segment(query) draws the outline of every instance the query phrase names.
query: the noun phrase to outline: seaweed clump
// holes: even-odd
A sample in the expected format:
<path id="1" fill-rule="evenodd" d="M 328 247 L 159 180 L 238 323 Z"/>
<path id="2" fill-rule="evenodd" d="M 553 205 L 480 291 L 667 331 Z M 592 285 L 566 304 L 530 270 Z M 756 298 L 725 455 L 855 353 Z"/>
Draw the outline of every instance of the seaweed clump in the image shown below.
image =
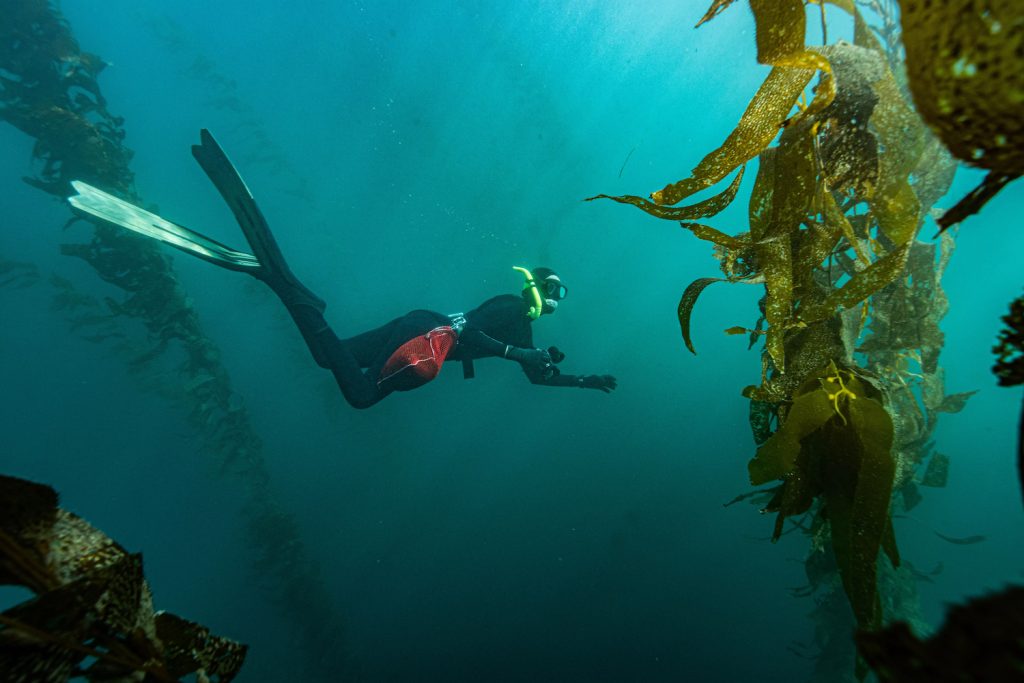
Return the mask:
<path id="1" fill-rule="evenodd" d="M 944 339 L 938 324 L 949 307 L 940 282 L 953 250 L 953 238 L 945 233 L 937 246 L 916 239 L 934 203 L 948 191 L 956 168 L 954 160 L 913 109 L 903 81 L 896 23 L 876 1 L 870 6 L 885 21 L 881 30 L 871 27 L 852 0 L 831 3 L 853 17 L 853 39 L 820 46 L 805 45 L 809 5 L 827 34 L 825 3 L 800 0 L 750 0 L 756 26 L 757 60 L 772 67 L 734 130 L 720 147 L 706 155 L 688 176 L 646 196 L 594 196 L 632 205 L 657 218 L 678 221 L 683 229 L 712 244 L 723 276 L 698 278 L 684 290 L 677 312 L 684 345 L 694 353 L 690 316 L 702 290 L 716 281 L 764 286 L 756 323 L 728 328 L 725 333 L 748 335 L 751 347 L 762 341 L 761 381 L 742 390 L 750 402 L 750 425 L 758 448 L 748 467 L 752 484 L 772 487 L 749 497 L 768 500 L 762 511 L 777 513 L 773 541 L 784 533 L 787 519 L 812 537 L 806 564 L 809 585 L 804 595 L 839 584 L 859 628 L 875 631 L 890 617 L 916 614 L 911 571 L 901 568 L 892 522 L 892 508 L 908 510 L 919 502 L 918 485 L 944 485 L 949 458 L 934 451 L 932 437 L 939 414 L 961 411 L 973 392 L 946 395 L 939 358 Z M 717 215 L 735 199 L 747 164 L 757 165 L 745 231 L 725 231 L 699 221 Z M 735 173 L 728 187 L 709 198 L 685 206 L 679 203 Z M 731 3 L 714 1 L 701 24 L 725 10 Z M 850 630 L 834 628 L 825 638 L 844 636 Z M 884 552 L 891 566 L 883 571 L 878 559 Z"/>
<path id="2" fill-rule="evenodd" d="M 1024 101 L 1024 15 L 1017 0 L 991 0 L 981 3 L 970 0 L 946 0 L 939 2 L 924 0 L 899 0 L 909 86 L 919 113 L 956 157 L 969 164 L 990 171 L 981 184 L 937 221 L 943 230 L 975 213 L 1008 183 L 1024 174 L 1024 119 L 1020 114 Z"/>
<path id="3" fill-rule="evenodd" d="M 174 681 L 193 673 L 199 681 L 227 683 L 235 678 L 244 662 L 247 646 L 212 634 L 206 627 L 166 612 L 154 611 L 152 595 L 143 575 L 141 554 L 132 554 L 83 519 L 58 507 L 58 495 L 51 487 L 0 474 L 0 584 L 23 586 L 35 593 L 35 597 L 0 613 L 0 679 L 13 683 L 57 683 L 80 677 L 90 681 L 129 680 Z M 81 668 L 87 658 L 91 663 Z"/>

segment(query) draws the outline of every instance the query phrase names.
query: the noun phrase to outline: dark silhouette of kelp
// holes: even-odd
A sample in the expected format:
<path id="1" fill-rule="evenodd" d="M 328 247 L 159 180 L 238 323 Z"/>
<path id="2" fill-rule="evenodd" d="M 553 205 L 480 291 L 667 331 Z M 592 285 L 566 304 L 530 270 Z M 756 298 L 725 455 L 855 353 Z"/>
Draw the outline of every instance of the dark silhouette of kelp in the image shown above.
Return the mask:
<path id="1" fill-rule="evenodd" d="M 124 231 L 97 226 L 89 243 L 62 245 L 62 252 L 85 260 L 102 279 L 121 290 L 123 297 L 101 301 L 77 293 L 68 281 L 54 279 L 58 292 L 53 306 L 73 314 L 73 325 L 92 331 L 94 340 L 113 339 L 132 352 L 127 361 L 132 372 L 143 373 L 159 361 L 182 358 L 176 367 L 181 384 L 177 397 L 187 411 L 189 422 L 199 434 L 205 451 L 218 462 L 222 471 L 239 479 L 247 497 L 243 510 L 255 568 L 284 616 L 291 620 L 308 666 L 322 678 L 328 672 L 335 677 L 345 669 L 345 650 L 341 643 L 341 624 L 316 567 L 304 547 L 292 516 L 275 500 L 260 441 L 212 342 L 205 336 L 193 308 L 178 285 L 169 257 L 151 244 Z M 44 0 L 0 0 L 0 117 L 35 139 L 33 156 L 40 165 L 34 177 L 24 178 L 27 183 L 61 198 L 69 195 L 71 179 L 80 179 L 139 204 L 129 164 L 133 153 L 123 145 L 123 119 L 110 114 L 96 79 L 105 64 L 98 56 L 81 51 L 56 6 Z M 130 347 L 124 331 L 132 321 L 143 323 L 147 337 L 146 348 Z M 17 264 L 5 264 L 6 284 L 26 282 L 33 277 L 31 270 Z"/>
<path id="2" fill-rule="evenodd" d="M 1000 592 L 972 599 L 965 604 L 952 606 L 941 630 L 930 639 L 922 640 L 915 636 L 905 623 L 899 622 L 879 633 L 859 633 L 857 637 L 858 648 L 877 675 L 880 683 L 1014 683 L 1024 679 L 1024 588 L 1012 587 Z"/>
<path id="3" fill-rule="evenodd" d="M 997 358 L 993 369 L 1001 386 L 1017 386 L 1024 385 L 1024 295 L 1011 302 L 1009 311 L 1002 319 L 1006 326 L 999 334 L 998 342 L 993 350 Z M 1022 404 L 1018 430 L 1017 466 L 1023 497 L 1024 495 L 1024 398 Z"/>
<path id="4" fill-rule="evenodd" d="M 36 597 L 0 612 L 0 679 L 8 683 L 57 683 L 80 677 L 90 681 L 139 680 L 169 682 L 194 673 L 199 681 L 230 682 L 244 663 L 247 646 L 211 634 L 207 628 L 169 613 L 154 611 L 152 595 L 143 575 L 141 555 L 130 553 L 83 519 L 58 507 L 58 495 L 51 487 L 0 474 L 0 584 L 30 588 Z"/>
<path id="5" fill-rule="evenodd" d="M 970 0 L 946 0 L 939 2 L 924 0 L 899 0 L 909 86 L 919 113 L 955 156 L 966 163 L 989 171 L 982 183 L 937 221 L 942 229 L 958 223 L 978 211 L 1007 184 L 1024 174 L 1024 122 L 1021 115 L 1020 93 L 1024 90 L 1024 28 L 1020 3 L 1016 0 L 993 0 L 980 4 Z"/>

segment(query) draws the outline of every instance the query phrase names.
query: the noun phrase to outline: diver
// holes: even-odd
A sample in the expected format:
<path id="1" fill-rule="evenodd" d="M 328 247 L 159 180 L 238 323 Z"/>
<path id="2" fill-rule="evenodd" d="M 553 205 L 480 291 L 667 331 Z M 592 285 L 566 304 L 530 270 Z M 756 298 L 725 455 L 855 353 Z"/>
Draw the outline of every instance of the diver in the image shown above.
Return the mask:
<path id="1" fill-rule="evenodd" d="M 73 209 L 81 215 L 130 230 L 165 243 L 224 268 L 244 272 L 266 283 L 285 305 L 319 366 L 331 370 L 348 404 L 360 409 L 371 407 L 394 391 L 411 390 L 435 378 L 445 360 L 462 361 L 465 378 L 474 376 L 473 360 L 494 356 L 519 363 L 532 384 L 595 389 L 610 393 L 618 385 L 613 375 L 564 375 L 556 365 L 565 357 L 555 346 L 545 350 L 534 347 L 531 324 L 542 315 L 553 313 L 568 291 L 557 274 L 549 268 L 515 268 L 526 280 L 520 296 L 510 294 L 495 296 L 469 312 L 449 315 L 426 310 L 415 310 L 382 326 L 346 339 L 338 338 L 324 318 L 325 302 L 304 286 L 291 271 L 250 191 L 212 135 L 204 128 L 199 145 L 192 145 L 192 153 L 233 212 L 252 250 L 252 254 L 239 251 L 108 194 L 81 181 L 71 182 L 78 194 L 68 198 Z"/>

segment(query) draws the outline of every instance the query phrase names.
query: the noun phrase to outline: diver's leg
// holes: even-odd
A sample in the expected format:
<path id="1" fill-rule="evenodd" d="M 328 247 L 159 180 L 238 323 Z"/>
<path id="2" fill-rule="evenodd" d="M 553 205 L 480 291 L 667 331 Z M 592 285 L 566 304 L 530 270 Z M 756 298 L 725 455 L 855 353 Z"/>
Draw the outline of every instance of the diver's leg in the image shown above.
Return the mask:
<path id="1" fill-rule="evenodd" d="M 371 407 L 389 394 L 390 390 L 379 387 L 376 380 L 379 373 L 364 372 L 363 368 L 367 363 L 361 361 L 360 355 L 370 354 L 370 347 L 363 348 L 358 344 L 353 345 L 337 337 L 317 307 L 302 305 L 289 305 L 288 310 L 291 315 L 318 365 L 331 371 L 346 401 L 355 408 L 362 409 Z M 388 325 L 373 331 L 363 341 L 369 341 L 374 336 L 379 337 L 390 327 L 394 325 L 394 321 Z"/>

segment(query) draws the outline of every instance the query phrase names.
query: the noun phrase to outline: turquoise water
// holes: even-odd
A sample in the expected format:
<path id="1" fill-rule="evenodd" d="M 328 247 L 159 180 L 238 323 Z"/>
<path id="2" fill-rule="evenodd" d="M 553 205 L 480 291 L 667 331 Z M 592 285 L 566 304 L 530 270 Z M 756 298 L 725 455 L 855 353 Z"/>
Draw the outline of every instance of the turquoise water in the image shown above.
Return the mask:
<path id="1" fill-rule="evenodd" d="M 345 626 L 334 650 L 355 678 L 372 681 L 777 681 L 806 679 L 812 665 L 788 649 L 811 640 L 810 599 L 796 600 L 785 590 L 802 585 L 806 541 L 795 534 L 769 545 L 771 521 L 747 505 L 721 506 L 746 488 L 746 463 L 754 451 L 740 389 L 759 380 L 760 358 L 722 328 L 754 324 L 759 288 L 717 285 L 703 293 L 692 322 L 698 357 L 684 350 L 675 316 L 679 295 L 692 279 L 718 274 L 710 248 L 675 226 L 611 202 L 581 202 L 595 193 L 643 195 L 683 176 L 732 129 L 767 70 L 755 64 L 753 22 L 742 6 L 693 31 L 704 6 L 681 2 L 624 10 L 619 3 L 354 3 L 314 9 L 189 1 L 175 4 L 67 3 L 62 7 L 82 47 L 111 62 L 99 80 L 112 112 L 124 117 L 139 192 L 169 218 L 241 247 L 239 231 L 188 152 L 202 126 L 212 130 L 242 171 L 297 273 L 328 302 L 328 318 L 340 335 L 353 334 L 415 308 L 460 311 L 520 286 L 512 265 L 556 267 L 571 291 L 559 312 L 534 324 L 537 345 L 561 347 L 567 373 L 616 375 L 621 386 L 613 394 L 531 386 L 513 364 L 479 361 L 475 380 L 463 381 L 457 365 L 421 391 L 393 396 L 368 412 L 350 410 L 328 374 L 315 366 L 282 307 L 250 279 L 175 255 L 175 267 L 263 440 L 274 490 L 292 515 Z M 302 665 L 292 626 L 260 587 L 241 528 L 241 484 L 217 474 L 179 408 L 142 387 L 116 355 L 71 333 L 44 285 L 0 292 L 3 422 L 0 468 L 57 487 L 65 507 L 86 517 L 132 551 L 143 552 L 156 604 L 253 646 L 240 681 L 289 680 Z M 980 390 L 962 413 L 942 417 L 936 439 L 953 461 L 948 489 L 925 491 L 925 501 L 895 528 L 903 556 L 925 571 L 942 561 L 944 572 L 920 588 L 926 618 L 937 624 L 947 604 L 1021 578 L 1021 505 L 1012 456 L 1020 391 L 995 387 L 989 351 L 1009 301 L 1020 293 L 1024 185 L 1016 183 L 964 225 L 944 284 L 951 302 L 943 356 L 948 391 Z M 84 223 L 60 232 L 68 212 L 57 201 L 19 182 L 30 170 L 31 140 L 7 125 L 0 128 L 4 214 L 0 255 L 67 277 L 84 293 L 113 295 L 86 265 L 59 255 L 60 242 L 88 240 Z M 712 223 L 733 233 L 743 230 L 745 195 Z M 948 546 L 930 532 L 989 536 L 982 545 Z M 949 196 L 958 198 L 978 182 L 979 173 L 961 170 Z"/>

